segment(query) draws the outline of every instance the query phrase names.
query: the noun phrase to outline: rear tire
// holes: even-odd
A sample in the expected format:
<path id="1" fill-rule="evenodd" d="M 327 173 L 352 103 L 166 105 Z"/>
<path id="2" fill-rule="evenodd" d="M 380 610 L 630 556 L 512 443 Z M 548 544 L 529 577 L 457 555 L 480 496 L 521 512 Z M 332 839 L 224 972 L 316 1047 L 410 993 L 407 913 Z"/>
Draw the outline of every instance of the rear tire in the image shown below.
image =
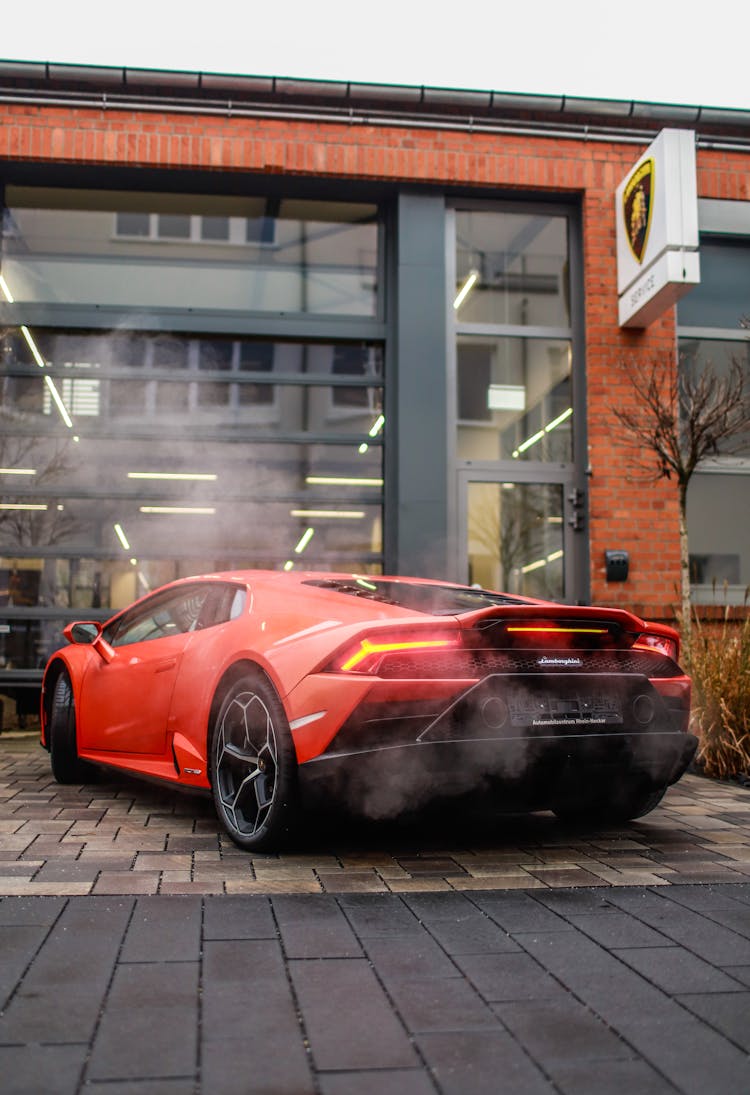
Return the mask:
<path id="1" fill-rule="evenodd" d="M 62 670 L 54 683 L 48 726 L 48 732 L 52 773 L 56 781 L 62 784 L 81 783 L 90 781 L 96 770 L 93 766 L 79 758 L 77 751 L 76 718 L 74 699 L 71 682 L 67 672 Z"/>
<path id="2" fill-rule="evenodd" d="M 276 850 L 288 841 L 294 830 L 298 813 L 297 764 L 290 730 L 281 701 L 269 681 L 259 672 L 249 671 L 232 684 L 222 702 L 211 732 L 210 753 L 210 772 L 214 804 L 220 821 L 233 842 L 247 851 Z"/>
<path id="3" fill-rule="evenodd" d="M 553 811 L 560 820 L 567 823 L 594 825 L 623 823 L 646 815 L 658 805 L 666 792 L 667 786 L 647 790 L 640 787 L 604 790 L 594 795 L 584 796 L 576 800 L 572 798 L 563 800 L 553 805 Z"/>

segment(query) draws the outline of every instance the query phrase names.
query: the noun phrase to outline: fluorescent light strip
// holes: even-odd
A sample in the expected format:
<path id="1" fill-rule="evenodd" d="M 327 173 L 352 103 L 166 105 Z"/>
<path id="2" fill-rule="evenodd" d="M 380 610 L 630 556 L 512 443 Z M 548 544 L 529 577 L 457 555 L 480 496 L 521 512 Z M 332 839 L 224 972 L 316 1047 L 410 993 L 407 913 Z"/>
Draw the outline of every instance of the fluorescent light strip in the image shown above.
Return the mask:
<path id="1" fill-rule="evenodd" d="M 0 510 L 25 511 L 46 511 L 48 508 L 47 504 L 17 503 L 0 503 Z"/>
<path id="2" fill-rule="evenodd" d="M 49 375 L 45 375 L 44 379 L 46 384 L 49 389 L 53 399 L 66 426 L 69 428 L 73 428 L 73 423 L 64 402 L 57 389 L 53 381 Z"/>
<path id="3" fill-rule="evenodd" d="M 46 363 L 42 357 L 30 332 L 27 326 L 23 325 L 20 328 L 36 362 L 40 368 L 46 368 Z"/>
<path id="4" fill-rule="evenodd" d="M 525 574 L 545 566 L 563 557 L 563 550 L 558 550 L 548 555 L 547 557 L 526 565 L 521 568 L 521 572 Z M 517 628 L 509 628 L 509 630 L 521 630 Z"/>
<path id="5" fill-rule="evenodd" d="M 567 409 L 531 437 L 527 439 L 516 448 L 512 454 L 515 459 L 543 437 L 545 433 L 549 433 L 560 425 L 572 415 L 573 411 L 572 407 Z"/>
<path id="6" fill-rule="evenodd" d="M 312 527 L 308 527 L 293 550 L 297 554 L 301 554 L 306 548 L 313 536 L 315 531 Z"/>
<path id="7" fill-rule="evenodd" d="M 306 476 L 306 483 L 313 485 L 342 485 L 365 486 L 383 486 L 383 478 L 371 478 L 320 476 Z"/>
<path id="8" fill-rule="evenodd" d="M 458 310 L 472 289 L 478 279 L 479 275 L 478 270 L 471 270 L 456 296 L 453 303 L 454 310 Z"/>
<path id="9" fill-rule="evenodd" d="M 22 468 L 0 468 L 0 474 L 7 475 L 15 475 L 32 476 L 36 474 L 36 469 Z"/>
<path id="10" fill-rule="evenodd" d="M 136 472 L 127 472 L 127 478 L 137 480 L 189 481 L 200 481 L 215 482 L 218 478 L 217 474 L 209 473 L 202 473 Z"/>
<path id="11" fill-rule="evenodd" d="M 2 275 L 0 275 L 0 289 L 5 297 L 6 301 L 9 303 L 15 303 L 14 297 L 12 295 L 7 283 Z"/>
<path id="12" fill-rule="evenodd" d="M 296 517 L 319 518 L 348 519 L 359 519 L 364 518 L 366 512 L 359 510 L 351 510 L 349 511 L 339 510 L 298 509 L 290 511 L 290 515 Z"/>
<path id="13" fill-rule="evenodd" d="M 113 527 L 116 535 L 120 543 L 124 550 L 130 551 L 131 547 L 123 529 L 119 523 L 115 523 Z"/>
<path id="14" fill-rule="evenodd" d="M 292 570 L 294 566 L 294 562 L 291 560 L 285 562 L 283 569 L 286 573 Z"/>
<path id="15" fill-rule="evenodd" d="M 369 431 L 369 436 L 372 438 L 376 437 L 383 427 L 385 422 L 385 418 L 383 414 L 380 414 L 375 421 Z"/>
<path id="16" fill-rule="evenodd" d="M 139 506 L 139 512 L 146 514 L 177 515 L 213 515 L 216 511 L 215 507 L 192 507 L 170 506 Z"/>

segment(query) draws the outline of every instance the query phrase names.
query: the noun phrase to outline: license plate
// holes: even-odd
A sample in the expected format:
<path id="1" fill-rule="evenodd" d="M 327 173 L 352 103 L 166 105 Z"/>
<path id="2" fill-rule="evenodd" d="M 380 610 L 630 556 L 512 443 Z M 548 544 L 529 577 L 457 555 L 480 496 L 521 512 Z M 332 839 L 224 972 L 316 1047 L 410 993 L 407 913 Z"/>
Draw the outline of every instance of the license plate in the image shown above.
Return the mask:
<path id="1" fill-rule="evenodd" d="M 545 727 L 597 727 L 622 724 L 621 706 L 618 698 L 608 695 L 570 695 L 563 697 L 524 694 L 511 698 L 508 702 L 512 724 L 516 726 Z"/>

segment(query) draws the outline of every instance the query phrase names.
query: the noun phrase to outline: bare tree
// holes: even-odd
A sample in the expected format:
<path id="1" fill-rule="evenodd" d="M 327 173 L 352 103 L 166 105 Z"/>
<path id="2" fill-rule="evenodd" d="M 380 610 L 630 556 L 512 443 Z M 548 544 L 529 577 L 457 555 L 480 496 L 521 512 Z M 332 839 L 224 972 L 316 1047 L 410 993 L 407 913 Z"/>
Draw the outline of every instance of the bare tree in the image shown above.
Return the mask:
<path id="1" fill-rule="evenodd" d="M 627 444 L 635 453 L 633 464 L 648 479 L 674 479 L 678 493 L 681 576 L 680 586 L 681 622 L 685 644 L 689 650 L 691 622 L 690 578 L 687 521 L 687 490 L 692 476 L 702 461 L 711 456 L 732 454 L 747 447 L 750 430 L 750 395 L 746 366 L 734 359 L 727 368 L 718 369 L 711 363 L 679 361 L 670 355 L 665 359 L 623 362 L 620 366 L 632 390 L 634 400 L 625 406 L 612 406 L 611 410 L 621 427 Z"/>

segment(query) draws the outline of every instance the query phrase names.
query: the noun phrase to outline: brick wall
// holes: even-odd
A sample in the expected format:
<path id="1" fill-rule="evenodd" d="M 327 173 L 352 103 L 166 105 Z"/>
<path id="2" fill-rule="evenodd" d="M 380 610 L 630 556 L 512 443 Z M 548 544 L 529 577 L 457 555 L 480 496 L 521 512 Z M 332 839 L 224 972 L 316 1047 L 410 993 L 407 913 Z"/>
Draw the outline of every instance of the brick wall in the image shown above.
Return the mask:
<path id="1" fill-rule="evenodd" d="M 641 146 L 594 141 L 375 126 L 357 123 L 288 121 L 146 111 L 5 105 L 0 106 L 0 158 L 27 162 L 201 169 L 393 181 L 420 181 L 475 187 L 485 193 L 512 189 L 582 195 L 589 425 L 591 579 L 593 601 L 619 604 L 656 617 L 670 617 L 679 579 L 678 513 L 675 487 L 668 481 L 647 482 L 634 476 L 628 449 L 618 437 L 609 407 L 630 397 L 626 382 L 613 366 L 636 356 L 648 360 L 657 355 L 675 361 L 676 343 L 674 316 L 671 311 L 644 331 L 621 331 L 617 324 L 614 204 L 614 189 L 641 152 Z M 698 158 L 699 196 L 747 200 L 747 160 L 739 154 L 700 150 Z M 632 559 L 628 583 L 607 584 L 604 575 L 604 551 L 609 548 L 627 549 Z"/>

